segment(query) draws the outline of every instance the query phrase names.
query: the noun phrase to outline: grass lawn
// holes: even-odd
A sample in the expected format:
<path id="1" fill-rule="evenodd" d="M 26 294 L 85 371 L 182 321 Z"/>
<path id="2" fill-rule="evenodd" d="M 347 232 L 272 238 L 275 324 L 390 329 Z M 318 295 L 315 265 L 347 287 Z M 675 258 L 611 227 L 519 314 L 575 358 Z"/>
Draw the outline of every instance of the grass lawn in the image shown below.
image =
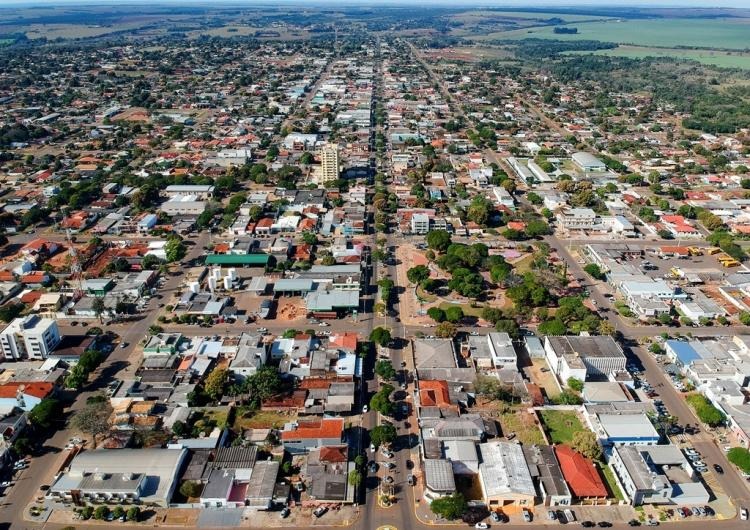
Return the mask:
<path id="1" fill-rule="evenodd" d="M 447 302 L 442 302 L 438 307 L 443 310 L 446 310 L 451 307 L 459 307 L 462 309 L 465 316 L 472 316 L 477 318 L 481 318 L 482 311 L 483 307 L 472 307 L 468 304 L 454 304 Z"/>
<path id="2" fill-rule="evenodd" d="M 239 407 L 236 412 L 233 424 L 233 430 L 240 432 L 245 429 L 254 428 L 281 428 L 284 424 L 296 419 L 296 415 L 285 414 L 269 411 L 251 410 L 247 407 Z"/>
<path id="3" fill-rule="evenodd" d="M 416 286 L 416 296 L 420 299 L 427 303 L 431 303 L 437 301 L 437 296 L 424 290 L 421 286 Z"/>
<path id="4" fill-rule="evenodd" d="M 611 495 L 618 500 L 624 500 L 624 497 L 618 485 L 617 481 L 611 468 L 607 465 L 603 465 L 602 467 L 604 479 Z"/>
<path id="5" fill-rule="evenodd" d="M 511 433 L 516 433 L 516 438 L 524 444 L 535 444 L 542 445 L 546 443 L 543 434 L 536 423 L 533 415 L 517 409 L 501 415 L 500 420 L 503 431 L 503 435 L 507 436 Z"/>
<path id="6" fill-rule="evenodd" d="M 510 262 L 518 274 L 522 274 L 530 271 L 531 265 L 534 258 L 532 254 L 527 255 L 521 258 L 516 261 Z"/>
<path id="7" fill-rule="evenodd" d="M 551 443 L 568 443 L 572 441 L 574 433 L 578 431 L 583 430 L 583 426 L 578 418 L 576 413 L 571 411 L 543 410 L 540 414 L 549 434 Z"/>

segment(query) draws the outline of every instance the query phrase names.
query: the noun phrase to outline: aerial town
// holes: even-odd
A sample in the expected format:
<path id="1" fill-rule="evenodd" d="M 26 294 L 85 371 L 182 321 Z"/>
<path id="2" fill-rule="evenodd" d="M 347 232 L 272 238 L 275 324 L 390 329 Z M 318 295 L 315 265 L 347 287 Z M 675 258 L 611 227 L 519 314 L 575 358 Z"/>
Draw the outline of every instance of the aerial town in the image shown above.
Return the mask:
<path id="1" fill-rule="evenodd" d="M 356 527 L 365 530 L 462 526 L 482 529 L 507 525 L 656 526 L 678 523 L 747 524 L 750 495 L 750 269 L 746 263 L 750 230 L 750 136 L 748 126 L 706 108 L 693 108 L 622 83 L 617 89 L 606 78 L 468 57 L 467 52 L 418 40 L 419 33 L 380 31 L 321 39 L 292 37 L 305 28 L 278 23 L 269 36 L 196 38 L 162 36 L 27 45 L 0 47 L 0 519 L 7 528 L 94 528 L 98 525 L 193 528 Z"/>

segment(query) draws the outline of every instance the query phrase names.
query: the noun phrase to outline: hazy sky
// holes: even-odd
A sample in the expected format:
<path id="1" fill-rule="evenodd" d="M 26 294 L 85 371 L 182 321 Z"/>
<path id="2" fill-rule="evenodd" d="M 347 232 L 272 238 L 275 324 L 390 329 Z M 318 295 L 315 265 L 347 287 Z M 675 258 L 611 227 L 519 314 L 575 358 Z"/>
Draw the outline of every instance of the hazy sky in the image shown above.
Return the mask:
<path id="1" fill-rule="evenodd" d="M 152 5 L 162 3 L 199 4 L 260 4 L 264 5 L 283 4 L 314 5 L 319 4 L 343 6 L 370 5 L 384 4 L 393 5 L 403 4 L 411 6 L 418 5 L 433 5 L 457 7 L 478 5 L 504 7 L 516 7 L 520 6 L 535 7 L 556 7 L 593 6 L 601 7 L 614 6 L 663 7 L 661 6 L 721 7 L 750 8 L 750 0 L 564 0 L 560 1 L 548 0 L 389 0 L 214 0 L 210 2 L 197 0 L 13 0 L 0 0 L 0 6 L 80 4 L 116 4 L 121 5 L 147 3 Z"/>

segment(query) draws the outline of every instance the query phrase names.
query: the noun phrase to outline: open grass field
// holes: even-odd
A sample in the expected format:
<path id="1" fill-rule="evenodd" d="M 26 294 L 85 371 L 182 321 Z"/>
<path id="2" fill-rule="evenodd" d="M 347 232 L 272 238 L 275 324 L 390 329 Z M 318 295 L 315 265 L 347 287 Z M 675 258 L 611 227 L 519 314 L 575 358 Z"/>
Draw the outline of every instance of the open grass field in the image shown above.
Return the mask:
<path id="1" fill-rule="evenodd" d="M 611 495 L 618 500 L 624 500 L 624 497 L 620 489 L 616 479 L 612 470 L 608 465 L 602 465 L 603 477 L 606 484 Z"/>
<path id="2" fill-rule="evenodd" d="M 453 304 L 449 302 L 442 302 L 438 307 L 444 311 L 452 307 L 458 306 L 462 309 L 465 316 L 472 316 L 477 318 L 481 318 L 483 307 L 472 307 L 468 304 Z"/>
<path id="3" fill-rule="evenodd" d="M 590 54 L 639 59 L 649 57 L 662 57 L 697 61 L 703 64 L 727 68 L 750 69 L 750 53 L 735 51 L 731 52 L 715 50 L 693 50 L 674 48 L 660 48 L 623 45 L 611 50 L 600 50 L 592 52 L 569 52 L 573 54 Z"/>
<path id="4" fill-rule="evenodd" d="M 572 411 L 544 410 L 539 413 L 549 433 L 551 443 L 568 443 L 572 441 L 574 433 L 584 429 L 576 413 Z"/>
<path id="5" fill-rule="evenodd" d="M 285 423 L 296 420 L 296 415 L 283 414 L 271 411 L 250 410 L 245 407 L 238 407 L 232 427 L 237 432 L 241 432 L 245 429 L 252 428 L 281 428 Z"/>
<path id="6" fill-rule="evenodd" d="M 205 35 L 227 38 L 236 37 L 254 36 L 258 32 L 268 32 L 270 36 L 264 36 L 258 37 L 262 40 L 305 40 L 310 38 L 310 34 L 306 31 L 302 30 L 291 30 L 284 28 L 275 28 L 277 27 L 266 28 L 242 25 L 227 25 L 219 27 L 207 29 L 195 30 L 187 32 L 189 37 L 196 38 Z M 279 36 L 270 35 L 277 32 Z"/>
<path id="7" fill-rule="evenodd" d="M 643 46 L 671 47 L 686 46 L 708 48 L 720 48 L 744 50 L 750 46 L 750 19 L 739 18 L 737 19 L 676 19 L 628 20 L 616 19 L 577 23 L 571 25 L 579 30 L 577 34 L 555 34 L 553 26 L 546 26 L 497 32 L 474 36 L 475 40 L 542 38 L 564 40 L 595 40 Z"/>
<path id="8" fill-rule="evenodd" d="M 462 23 L 490 22 L 494 19 L 520 19 L 543 20 L 554 18 L 559 18 L 567 22 L 575 22 L 596 19 L 605 19 L 609 17 L 599 17 L 601 16 L 569 14 L 564 12 L 546 11 L 548 12 L 519 11 L 479 10 L 477 10 L 460 13 L 452 16 L 451 19 Z"/>

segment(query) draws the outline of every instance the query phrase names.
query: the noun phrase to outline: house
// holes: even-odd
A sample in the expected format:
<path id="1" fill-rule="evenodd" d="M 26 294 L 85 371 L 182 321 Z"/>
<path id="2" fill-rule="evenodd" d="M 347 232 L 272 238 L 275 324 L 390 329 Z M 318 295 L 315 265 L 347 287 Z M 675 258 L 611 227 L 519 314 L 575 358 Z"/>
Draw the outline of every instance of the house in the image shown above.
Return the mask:
<path id="1" fill-rule="evenodd" d="M 496 441 L 492 441 L 479 445 L 482 462 L 479 466 L 479 482 L 485 504 L 491 509 L 508 505 L 533 507 L 536 494 L 533 481 L 521 446 L 515 443 Z"/>
<path id="2" fill-rule="evenodd" d="M 451 462 L 443 459 L 424 459 L 424 498 L 430 501 L 455 493 L 456 489 L 455 479 Z"/>
<path id="3" fill-rule="evenodd" d="M 335 445 L 333 446 L 324 446 L 310 450 L 306 457 L 300 474 L 305 483 L 308 494 L 311 499 L 319 503 L 354 503 L 354 488 L 349 484 L 348 477 L 349 472 L 355 469 L 355 463 L 348 459 L 348 445 Z"/>
<path id="4" fill-rule="evenodd" d="M 240 336 L 237 348 L 237 352 L 231 361 L 229 367 L 232 372 L 235 379 L 240 381 L 255 374 L 267 361 L 268 355 L 268 346 L 264 344 L 260 335 L 253 335 L 243 332 Z"/>
<path id="5" fill-rule="evenodd" d="M 30 411 L 44 399 L 50 396 L 55 391 L 55 385 L 49 382 L 7 382 L 0 385 L 0 409 L 6 410 L 16 407 L 21 409 L 27 412 Z"/>
<path id="6" fill-rule="evenodd" d="M 327 418 L 325 419 L 303 420 L 285 425 L 281 433 L 281 442 L 286 450 L 291 453 L 304 453 L 316 448 L 328 445 L 340 445 L 344 439 L 344 418 Z"/>
<path id="7" fill-rule="evenodd" d="M 564 477 L 573 496 L 579 499 L 606 499 L 608 495 L 607 489 L 592 461 L 588 459 L 567 445 L 556 445 L 554 450 Z"/>
<path id="8" fill-rule="evenodd" d="M 648 504 L 704 505 L 711 499 L 709 493 L 697 478 L 695 472 L 679 448 L 673 445 L 614 446 L 609 462 L 632 505 L 637 506 Z"/>
<path id="9" fill-rule="evenodd" d="M 47 495 L 51 500 L 79 504 L 87 502 L 112 504 L 129 503 L 145 506 L 167 507 L 176 488 L 178 475 L 188 453 L 186 449 L 141 448 L 142 449 L 103 449 L 83 451 L 73 458 L 66 471 L 60 474 L 50 487 Z"/>
<path id="10" fill-rule="evenodd" d="M 560 466 L 555 455 L 553 447 L 545 445 L 523 445 L 524 456 L 531 475 L 543 504 L 547 506 L 565 506 L 572 504 L 572 495 L 567 485 Z"/>

